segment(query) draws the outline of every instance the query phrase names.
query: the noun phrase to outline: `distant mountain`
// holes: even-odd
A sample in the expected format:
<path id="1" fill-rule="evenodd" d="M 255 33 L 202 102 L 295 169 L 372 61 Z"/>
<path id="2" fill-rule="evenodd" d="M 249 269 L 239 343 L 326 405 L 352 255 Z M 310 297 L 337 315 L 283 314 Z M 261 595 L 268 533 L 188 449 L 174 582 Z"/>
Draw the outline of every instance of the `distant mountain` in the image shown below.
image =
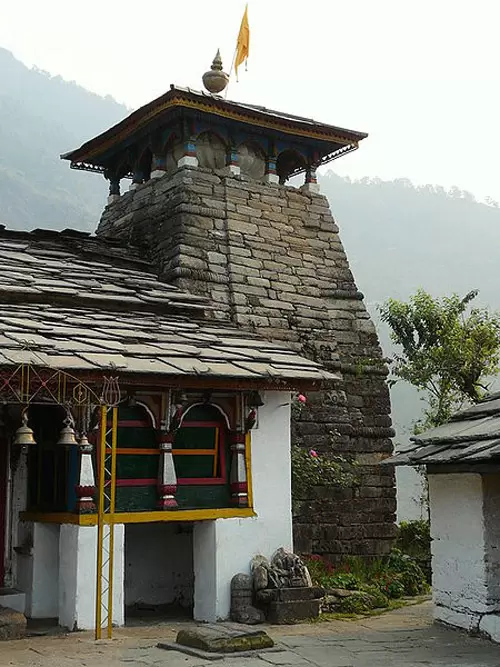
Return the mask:
<path id="1" fill-rule="evenodd" d="M 367 178 L 354 181 L 339 176 L 330 171 L 321 180 L 322 192 L 328 196 L 358 287 L 365 295 L 367 305 L 377 322 L 384 351 L 389 357 L 392 349 L 387 331 L 378 320 L 377 305 L 390 297 L 404 299 L 421 287 L 438 297 L 456 292 L 463 295 L 473 289 L 480 290 L 477 302 L 494 310 L 500 310 L 500 273 L 497 268 L 500 245 L 500 209 L 495 201 L 488 205 L 476 201 L 472 194 L 455 188 L 448 192 L 438 186 L 417 187 L 404 178 L 390 182 Z M 409 386 L 400 383 L 392 391 L 393 417 L 400 441 L 407 437 L 413 422 L 418 418 L 421 411 L 418 394 Z"/>
<path id="2" fill-rule="evenodd" d="M 71 171 L 67 162 L 60 161 L 59 156 L 121 119 L 129 111 L 110 97 L 103 98 L 93 94 L 79 86 L 35 69 L 29 69 L 14 58 L 10 52 L 0 48 L 0 223 L 15 229 L 31 229 L 42 226 L 60 229 L 70 227 L 93 230 L 106 197 L 106 184 L 103 178 L 96 175 Z"/>
<path id="3" fill-rule="evenodd" d="M 389 297 L 406 298 L 421 286 L 436 295 L 448 294 L 454 291 L 464 294 L 474 288 L 480 289 L 480 300 L 495 309 L 500 308 L 500 275 L 496 265 L 500 243 L 500 210 L 494 201 L 489 205 L 476 202 L 471 194 L 454 188 L 449 192 L 438 186 L 417 187 L 405 179 L 386 182 L 376 179 L 350 180 L 329 172 L 320 178 L 322 190 L 329 198 L 358 286 L 365 294 L 368 306 L 376 317 L 376 305 Z M 79 86 L 35 69 L 28 69 L 7 51 L 0 48 L 0 222 L 16 230 L 43 227 L 58 229 L 69 227 L 93 231 L 103 208 L 107 192 L 106 182 L 98 175 L 72 171 L 58 156 L 77 146 L 122 118 L 130 111 L 109 97 L 102 98 Z M 418 399 L 410 387 L 398 386 L 393 393 L 393 411 L 399 438 L 404 437 L 421 410 Z M 391 353 L 387 332 L 380 328 L 382 343 L 386 353 Z"/>

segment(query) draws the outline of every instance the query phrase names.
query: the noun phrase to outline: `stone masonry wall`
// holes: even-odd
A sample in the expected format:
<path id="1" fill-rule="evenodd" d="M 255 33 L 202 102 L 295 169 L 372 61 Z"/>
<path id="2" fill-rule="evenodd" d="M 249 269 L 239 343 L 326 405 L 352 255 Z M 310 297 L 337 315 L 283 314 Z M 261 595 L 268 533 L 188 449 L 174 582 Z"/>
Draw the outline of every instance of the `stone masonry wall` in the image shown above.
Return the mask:
<path id="1" fill-rule="evenodd" d="M 281 185 L 262 184 L 199 168 L 181 168 L 173 174 L 149 182 L 128 193 L 105 209 L 97 232 L 144 247 L 164 279 L 190 291 L 209 297 L 215 306 L 213 317 L 226 320 L 292 347 L 343 377 L 332 390 L 313 393 L 293 425 L 295 434 L 306 447 L 356 457 L 361 464 L 358 486 L 348 489 L 319 488 L 312 499 L 303 503 L 294 521 L 295 546 L 298 551 L 324 554 L 334 561 L 346 554 L 376 556 L 389 550 L 394 533 L 396 503 L 393 469 L 376 464 L 392 452 L 390 404 L 385 378 L 387 373 L 375 330 L 355 283 L 326 197 Z"/>

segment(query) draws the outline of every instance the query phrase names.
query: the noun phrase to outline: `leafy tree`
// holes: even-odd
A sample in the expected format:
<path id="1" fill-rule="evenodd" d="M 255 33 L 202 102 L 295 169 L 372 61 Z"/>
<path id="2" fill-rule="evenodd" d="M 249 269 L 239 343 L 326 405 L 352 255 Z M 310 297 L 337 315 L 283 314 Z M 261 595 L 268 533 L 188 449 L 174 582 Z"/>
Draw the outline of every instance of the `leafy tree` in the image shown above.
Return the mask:
<path id="1" fill-rule="evenodd" d="M 500 357 L 500 315 L 490 313 L 486 308 L 474 308 L 470 305 L 479 292 L 471 291 L 463 298 L 455 294 L 438 300 L 420 288 L 407 302 L 390 299 L 379 308 L 381 319 L 390 326 L 392 340 L 401 350 L 394 355 L 392 368 L 395 378 L 392 383 L 400 379 L 407 381 L 426 394 L 427 407 L 422 427 L 426 428 L 439 425 L 447 421 L 453 412 L 465 402 L 477 403 L 487 390 L 487 379 L 498 372 Z"/>

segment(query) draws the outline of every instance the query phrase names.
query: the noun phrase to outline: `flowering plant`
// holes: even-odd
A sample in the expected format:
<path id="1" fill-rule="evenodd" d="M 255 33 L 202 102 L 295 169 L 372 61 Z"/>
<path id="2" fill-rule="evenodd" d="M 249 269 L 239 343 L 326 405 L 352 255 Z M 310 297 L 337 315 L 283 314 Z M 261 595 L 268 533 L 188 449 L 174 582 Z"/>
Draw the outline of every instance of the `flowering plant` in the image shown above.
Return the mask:
<path id="1" fill-rule="evenodd" d="M 306 449 L 297 442 L 291 447 L 292 505 L 296 506 L 297 501 L 309 499 L 313 487 L 327 486 L 348 487 L 353 485 L 356 479 L 354 472 L 356 464 L 339 455 L 327 454 L 321 454 L 315 449 Z M 307 397 L 299 392 L 292 403 L 292 412 L 296 417 L 307 407 Z M 333 434 L 329 433 L 332 439 L 332 450 L 333 448 Z"/>
<path id="2" fill-rule="evenodd" d="M 295 444 L 291 447 L 292 500 L 295 501 L 307 499 L 310 491 L 316 486 L 334 486 L 347 487 L 352 485 L 355 481 L 354 464 L 340 456 L 331 456 L 321 455 L 315 449 L 307 450 Z"/>

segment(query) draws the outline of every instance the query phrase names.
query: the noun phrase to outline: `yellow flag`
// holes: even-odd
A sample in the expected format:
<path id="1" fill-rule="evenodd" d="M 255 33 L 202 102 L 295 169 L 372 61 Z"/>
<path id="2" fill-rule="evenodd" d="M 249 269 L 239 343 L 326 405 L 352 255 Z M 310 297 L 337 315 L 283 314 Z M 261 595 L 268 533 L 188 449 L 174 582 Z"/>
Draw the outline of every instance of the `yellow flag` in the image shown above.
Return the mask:
<path id="1" fill-rule="evenodd" d="M 246 5 L 244 14 L 242 19 L 237 41 L 235 61 L 235 65 L 236 77 L 238 74 L 238 68 L 242 63 L 248 59 L 250 40 L 250 33 L 248 19 L 248 5 Z"/>

